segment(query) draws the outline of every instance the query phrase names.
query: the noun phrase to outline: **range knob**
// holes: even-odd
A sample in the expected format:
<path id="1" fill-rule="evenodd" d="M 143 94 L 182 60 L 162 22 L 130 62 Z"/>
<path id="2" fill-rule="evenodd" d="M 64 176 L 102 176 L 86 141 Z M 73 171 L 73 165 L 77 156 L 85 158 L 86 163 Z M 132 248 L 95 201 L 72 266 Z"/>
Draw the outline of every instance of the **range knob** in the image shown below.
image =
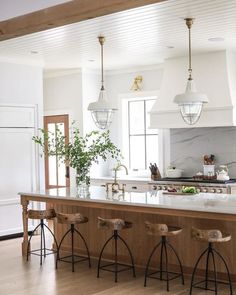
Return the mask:
<path id="1" fill-rule="evenodd" d="M 218 193 L 222 193 L 224 191 L 222 189 L 218 189 L 217 192 Z"/>
<path id="2" fill-rule="evenodd" d="M 155 185 L 153 185 L 153 190 L 157 190 L 159 188 Z"/>
<path id="3" fill-rule="evenodd" d="M 201 191 L 205 193 L 209 192 L 208 191 L 208 189 L 206 188 L 202 188 Z"/>
<path id="4" fill-rule="evenodd" d="M 215 193 L 216 191 L 216 189 L 210 189 L 210 193 Z"/>

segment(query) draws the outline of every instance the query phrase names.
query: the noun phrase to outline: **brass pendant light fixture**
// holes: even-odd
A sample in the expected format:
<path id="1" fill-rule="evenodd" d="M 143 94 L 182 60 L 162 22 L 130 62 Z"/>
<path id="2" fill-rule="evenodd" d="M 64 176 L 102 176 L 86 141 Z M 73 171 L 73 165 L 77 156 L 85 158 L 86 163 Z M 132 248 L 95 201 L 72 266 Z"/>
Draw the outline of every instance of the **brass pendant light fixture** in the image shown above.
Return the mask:
<path id="1" fill-rule="evenodd" d="M 101 87 L 99 97 L 97 101 L 89 104 L 88 109 L 90 112 L 91 110 L 92 117 L 96 125 L 99 129 L 105 129 L 109 128 L 110 124 L 111 124 L 114 112 L 117 110 L 108 100 L 106 92 L 104 85 L 104 75 L 103 62 L 104 58 L 103 53 L 103 46 L 105 42 L 105 37 L 103 36 L 99 36 L 98 39 L 101 46 Z"/>
<path id="2" fill-rule="evenodd" d="M 194 81 L 192 77 L 192 69 L 191 46 L 191 30 L 193 23 L 193 18 L 187 18 L 185 19 L 186 23 L 187 28 L 188 26 L 189 38 L 189 66 L 188 71 L 189 75 L 186 88 L 185 93 L 181 94 L 175 96 L 174 101 L 175 103 L 179 105 L 181 114 L 183 119 L 187 124 L 191 125 L 196 124 L 200 117 L 204 103 L 208 103 L 208 99 L 206 95 L 204 94 L 198 93 L 196 90 Z"/>

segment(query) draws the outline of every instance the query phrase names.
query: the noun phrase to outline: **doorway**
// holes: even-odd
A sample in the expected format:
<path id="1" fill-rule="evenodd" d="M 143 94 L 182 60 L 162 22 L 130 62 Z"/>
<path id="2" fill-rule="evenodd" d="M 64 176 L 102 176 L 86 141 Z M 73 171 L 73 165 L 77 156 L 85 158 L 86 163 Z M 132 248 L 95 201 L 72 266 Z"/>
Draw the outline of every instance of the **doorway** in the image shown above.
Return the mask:
<path id="1" fill-rule="evenodd" d="M 51 156 L 45 156 L 45 183 L 46 189 L 54 188 L 67 187 L 70 185 L 70 178 L 69 167 L 67 163 L 63 163 L 60 159 L 60 162 L 57 155 Z M 44 129 L 52 135 L 53 137 L 56 133 L 56 129 L 59 129 L 62 134 L 65 138 L 66 143 L 70 142 L 69 141 L 69 117 L 66 113 L 65 115 L 44 116 Z"/>

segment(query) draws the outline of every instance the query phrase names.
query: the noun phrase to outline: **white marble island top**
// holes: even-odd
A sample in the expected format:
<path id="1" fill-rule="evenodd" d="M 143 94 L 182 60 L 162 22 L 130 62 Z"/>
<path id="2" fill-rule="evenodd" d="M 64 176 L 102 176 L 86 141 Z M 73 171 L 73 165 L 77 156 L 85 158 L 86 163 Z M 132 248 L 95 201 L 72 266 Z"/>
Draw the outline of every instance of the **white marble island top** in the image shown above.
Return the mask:
<path id="1" fill-rule="evenodd" d="M 208 193 L 201 193 L 193 195 L 175 195 L 163 194 L 163 191 L 150 191 L 144 192 L 130 191 L 123 194 L 122 192 L 116 193 L 106 192 L 105 188 L 97 186 L 90 186 L 90 195 L 86 197 L 78 196 L 76 189 L 65 188 L 53 189 L 42 191 L 25 193 L 18 193 L 22 196 L 29 196 L 31 200 L 39 201 L 44 201 L 44 199 L 57 200 L 64 200 L 76 202 L 96 203 L 103 204 L 104 209 L 106 205 L 111 204 L 120 206 L 124 205 L 129 206 L 165 209 L 179 210 L 203 212 L 229 214 L 236 214 L 236 195 Z"/>

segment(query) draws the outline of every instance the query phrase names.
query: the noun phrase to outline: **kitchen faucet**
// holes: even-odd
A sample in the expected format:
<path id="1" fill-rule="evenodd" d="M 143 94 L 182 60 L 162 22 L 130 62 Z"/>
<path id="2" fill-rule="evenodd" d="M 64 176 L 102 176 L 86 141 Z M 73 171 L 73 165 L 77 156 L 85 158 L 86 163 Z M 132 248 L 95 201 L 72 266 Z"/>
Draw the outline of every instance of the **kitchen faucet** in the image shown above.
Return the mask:
<path id="1" fill-rule="evenodd" d="M 117 172 L 120 167 L 121 167 L 125 168 L 126 172 L 126 175 L 128 175 L 128 169 L 124 164 L 120 164 L 118 165 L 114 168 L 115 174 L 114 179 L 114 183 L 117 184 Z"/>
<path id="2" fill-rule="evenodd" d="M 117 192 L 121 189 L 124 194 L 125 184 L 122 184 L 122 186 L 120 189 L 120 185 L 117 181 L 117 172 L 120 167 L 123 167 L 125 169 L 126 173 L 127 176 L 128 174 L 128 168 L 123 164 L 118 164 L 114 169 L 115 174 L 114 178 L 114 182 L 111 185 L 112 192 Z M 109 189 L 109 184 L 107 182 L 106 186 L 108 192 Z"/>

